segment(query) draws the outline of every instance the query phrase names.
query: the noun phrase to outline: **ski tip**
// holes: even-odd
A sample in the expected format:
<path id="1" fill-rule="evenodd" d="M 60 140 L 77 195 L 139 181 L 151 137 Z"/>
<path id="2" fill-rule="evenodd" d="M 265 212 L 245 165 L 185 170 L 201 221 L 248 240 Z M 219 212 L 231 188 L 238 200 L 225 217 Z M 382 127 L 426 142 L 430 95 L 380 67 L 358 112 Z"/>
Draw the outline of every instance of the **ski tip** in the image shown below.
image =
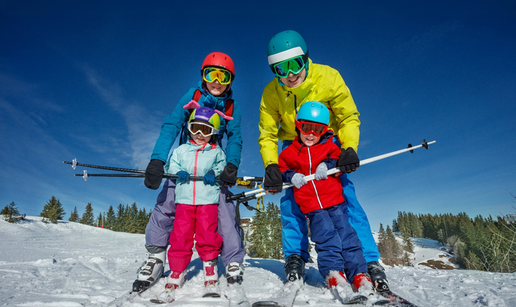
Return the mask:
<path id="1" fill-rule="evenodd" d="M 274 301 L 259 301 L 252 304 L 252 307 L 281 307 L 283 306 Z"/>

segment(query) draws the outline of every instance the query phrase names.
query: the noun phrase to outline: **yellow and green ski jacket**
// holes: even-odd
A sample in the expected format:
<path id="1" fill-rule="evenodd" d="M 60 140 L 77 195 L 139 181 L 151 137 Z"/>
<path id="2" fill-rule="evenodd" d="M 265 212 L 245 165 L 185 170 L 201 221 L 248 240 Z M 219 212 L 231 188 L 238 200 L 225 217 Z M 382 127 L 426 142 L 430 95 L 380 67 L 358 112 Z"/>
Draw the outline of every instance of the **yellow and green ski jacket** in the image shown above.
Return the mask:
<path id="1" fill-rule="evenodd" d="M 269 164 L 278 164 L 278 140 L 291 141 L 296 138 L 295 123 L 295 117 L 300 106 L 308 101 L 318 101 L 326 105 L 330 112 L 330 127 L 338 137 L 342 148 L 352 147 L 356 152 L 359 143 L 360 127 L 359 113 L 349 90 L 343 79 L 338 71 L 326 65 L 314 64 L 309 58 L 309 69 L 305 80 L 299 87 L 291 88 L 281 84 L 277 78 L 271 81 L 265 88 L 261 97 L 259 126 L 260 134 L 259 139 L 260 151 L 265 169 Z"/>

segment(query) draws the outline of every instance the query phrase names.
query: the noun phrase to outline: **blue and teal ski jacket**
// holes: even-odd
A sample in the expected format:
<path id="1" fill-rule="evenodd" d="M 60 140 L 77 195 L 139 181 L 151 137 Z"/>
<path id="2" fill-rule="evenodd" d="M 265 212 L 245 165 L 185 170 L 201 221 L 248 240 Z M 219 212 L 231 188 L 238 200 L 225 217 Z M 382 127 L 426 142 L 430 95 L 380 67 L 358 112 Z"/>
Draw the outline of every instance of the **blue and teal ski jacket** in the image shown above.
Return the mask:
<path id="1" fill-rule="evenodd" d="M 191 88 L 180 100 L 171 114 L 166 118 L 161 127 L 160 134 L 155 144 L 151 158 L 160 160 L 166 162 L 169 157 L 171 148 L 174 142 L 180 133 L 179 145 L 185 144 L 188 140 L 188 132 L 186 125 L 191 111 L 182 107 L 191 101 L 197 88 L 201 91 L 202 95 L 198 101 L 201 106 L 212 108 L 220 111 L 224 113 L 227 100 L 232 98 L 232 90 L 230 89 L 224 96 L 216 97 L 210 94 L 207 90 L 202 87 L 202 81 L 200 81 L 197 87 Z M 224 149 L 226 156 L 227 162 L 239 167 L 241 156 L 242 147 L 241 126 L 241 112 L 238 104 L 234 100 L 232 116 L 233 120 L 227 121 L 221 117 L 221 126 L 219 130 L 218 141 L 220 147 Z M 222 146 L 222 140 L 225 133 L 227 138 L 225 149 Z"/>

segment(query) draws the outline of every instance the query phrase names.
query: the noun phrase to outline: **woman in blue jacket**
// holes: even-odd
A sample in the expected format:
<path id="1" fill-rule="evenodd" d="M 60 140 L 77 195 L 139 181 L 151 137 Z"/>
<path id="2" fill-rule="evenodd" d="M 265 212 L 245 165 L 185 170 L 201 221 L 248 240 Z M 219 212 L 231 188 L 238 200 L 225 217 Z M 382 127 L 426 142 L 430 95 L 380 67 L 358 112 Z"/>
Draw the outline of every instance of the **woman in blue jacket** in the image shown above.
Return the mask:
<path id="1" fill-rule="evenodd" d="M 233 61 L 228 55 L 218 52 L 213 52 L 206 57 L 202 65 L 201 72 L 202 78 L 197 87 L 191 88 L 181 99 L 173 111 L 165 120 L 151 156 L 151 160 L 146 170 L 145 179 L 145 185 L 152 189 L 158 189 L 161 183 L 164 172 L 163 168 L 169 156 L 173 144 L 178 136 L 180 145 L 185 143 L 188 139 L 187 122 L 191 112 L 182 107 L 194 100 L 201 106 L 211 108 L 224 113 L 233 118 L 230 122 L 222 118 L 218 135 L 219 147 L 225 134 L 227 138 L 225 149 L 226 165 L 219 177 L 225 183 L 221 187 L 218 211 L 219 220 L 217 230 L 223 239 L 221 259 L 226 269 L 226 277 L 229 283 L 241 283 L 243 279 L 242 263 L 245 253 L 239 226 L 235 219 L 236 215 L 234 203 L 226 201 L 226 196 L 231 194 L 227 187 L 235 185 L 241 157 L 242 141 L 240 128 L 241 122 L 241 112 L 237 103 L 232 100 L 233 93 L 231 86 L 235 76 L 235 70 Z M 175 180 L 166 179 L 163 188 L 157 198 L 157 202 L 146 227 L 146 239 L 147 259 L 138 270 L 137 280 L 133 286 L 135 292 L 152 284 L 162 275 L 165 259 L 165 255 L 174 221 L 176 211 L 175 196 Z"/>

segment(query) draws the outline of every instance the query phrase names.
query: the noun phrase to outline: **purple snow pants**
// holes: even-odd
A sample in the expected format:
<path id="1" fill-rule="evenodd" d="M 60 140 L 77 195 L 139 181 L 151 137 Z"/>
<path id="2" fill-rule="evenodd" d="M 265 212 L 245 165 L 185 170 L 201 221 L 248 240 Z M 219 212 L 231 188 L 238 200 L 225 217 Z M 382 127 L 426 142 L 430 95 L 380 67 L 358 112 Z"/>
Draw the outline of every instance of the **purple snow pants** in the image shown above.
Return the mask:
<path id="1" fill-rule="evenodd" d="M 157 198 L 157 202 L 146 227 L 146 244 L 150 246 L 167 247 L 169 243 L 169 237 L 173 227 L 176 209 L 175 198 L 175 180 L 167 179 L 163 185 L 163 189 L 159 194 Z M 242 263 L 245 255 L 245 251 L 241 237 L 240 229 L 235 219 L 236 213 L 235 205 L 231 202 L 226 202 L 226 195 L 233 195 L 226 187 L 221 186 L 221 190 L 218 208 L 218 225 L 217 232 L 222 236 L 223 240 L 221 259 L 224 266 L 228 265 L 232 262 Z"/>

